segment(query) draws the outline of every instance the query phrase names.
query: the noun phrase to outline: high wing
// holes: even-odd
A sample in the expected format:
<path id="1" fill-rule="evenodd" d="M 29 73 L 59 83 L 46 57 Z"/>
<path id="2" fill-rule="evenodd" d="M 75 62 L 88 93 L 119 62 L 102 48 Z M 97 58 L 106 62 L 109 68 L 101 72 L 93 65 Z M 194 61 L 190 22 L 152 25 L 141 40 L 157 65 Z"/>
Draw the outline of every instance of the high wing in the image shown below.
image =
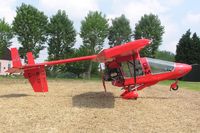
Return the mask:
<path id="1" fill-rule="evenodd" d="M 138 54 L 140 50 L 151 43 L 151 41 L 147 39 L 140 39 L 138 40 L 137 40 L 123 44 L 123 45 L 116 46 L 112 48 L 106 49 L 105 49 L 98 54 L 96 58 L 96 61 L 101 62 L 105 62 L 114 60 L 115 58 L 125 56 Z"/>
<path id="2" fill-rule="evenodd" d="M 46 74 L 45 67 L 55 65 L 69 63 L 81 61 L 90 60 L 98 62 L 105 62 L 114 60 L 115 58 L 130 55 L 138 54 L 139 51 L 151 42 L 147 39 L 140 39 L 135 41 L 134 41 L 118 46 L 116 46 L 112 48 L 106 49 L 102 51 L 97 55 L 93 55 L 80 57 L 66 59 L 53 61 L 40 63 L 35 63 L 32 52 L 28 52 L 26 56 L 27 56 L 28 64 L 22 65 L 18 51 L 16 48 L 11 48 L 11 54 L 13 67 L 7 70 L 7 72 L 11 74 L 14 73 L 23 73 L 24 77 L 28 79 L 31 84 L 34 91 L 37 92 L 48 92 L 48 87 L 46 78 Z"/>

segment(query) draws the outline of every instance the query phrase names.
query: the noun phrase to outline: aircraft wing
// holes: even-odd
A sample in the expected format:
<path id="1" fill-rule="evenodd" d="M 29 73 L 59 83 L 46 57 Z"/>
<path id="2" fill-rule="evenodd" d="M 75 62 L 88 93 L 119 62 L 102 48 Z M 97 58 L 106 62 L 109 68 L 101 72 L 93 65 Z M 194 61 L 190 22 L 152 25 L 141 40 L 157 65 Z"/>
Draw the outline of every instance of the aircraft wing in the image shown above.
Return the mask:
<path id="1" fill-rule="evenodd" d="M 100 62 L 104 62 L 111 61 L 118 57 L 132 55 L 136 54 L 143 48 L 151 43 L 151 41 L 147 39 L 141 39 L 137 40 L 130 42 L 117 46 L 116 46 L 112 48 L 105 49 L 98 54 L 96 58 L 96 61 Z"/>

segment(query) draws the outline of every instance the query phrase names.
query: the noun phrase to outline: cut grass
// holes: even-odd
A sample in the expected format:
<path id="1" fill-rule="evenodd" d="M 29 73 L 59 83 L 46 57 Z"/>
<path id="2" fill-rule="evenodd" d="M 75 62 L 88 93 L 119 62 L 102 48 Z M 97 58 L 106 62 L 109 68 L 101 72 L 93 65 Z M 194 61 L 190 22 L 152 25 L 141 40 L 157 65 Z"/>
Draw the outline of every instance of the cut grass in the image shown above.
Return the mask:
<path id="1" fill-rule="evenodd" d="M 185 88 L 191 90 L 200 91 L 200 82 L 190 82 L 184 81 L 180 81 L 178 82 L 179 88 Z M 56 80 L 57 81 L 80 81 L 78 80 L 83 81 L 88 81 L 101 82 L 101 79 L 96 77 L 94 78 L 93 76 L 90 80 L 86 79 L 81 79 L 77 78 L 73 79 L 67 78 L 49 78 L 48 76 L 48 79 L 47 77 L 48 81 Z M 2 81 L 11 80 L 27 80 L 25 79 L 21 76 L 16 76 L 18 77 L 12 76 L 0 76 L 0 83 L 2 83 Z M 169 86 L 175 81 L 173 80 L 165 80 L 167 81 L 162 81 L 158 83 L 161 85 Z"/>
<path id="2" fill-rule="evenodd" d="M 197 91 L 200 91 L 200 82 L 190 82 L 184 81 L 180 81 L 178 82 L 179 88 L 184 88 Z M 163 81 L 158 84 L 170 86 L 172 82 L 173 83 L 175 81 L 172 80 L 165 80 L 167 81 Z"/>

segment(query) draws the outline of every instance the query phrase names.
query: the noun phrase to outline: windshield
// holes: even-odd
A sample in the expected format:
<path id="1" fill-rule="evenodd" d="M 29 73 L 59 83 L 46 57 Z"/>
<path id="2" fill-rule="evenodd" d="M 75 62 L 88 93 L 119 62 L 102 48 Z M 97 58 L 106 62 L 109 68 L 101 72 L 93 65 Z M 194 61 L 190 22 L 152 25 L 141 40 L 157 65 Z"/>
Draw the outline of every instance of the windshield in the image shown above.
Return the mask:
<path id="1" fill-rule="evenodd" d="M 173 62 L 166 61 L 157 59 L 147 58 L 146 58 L 148 63 L 149 63 L 151 69 L 151 73 L 154 74 L 162 73 L 165 72 L 169 72 L 173 70 L 174 68 L 175 63 Z"/>

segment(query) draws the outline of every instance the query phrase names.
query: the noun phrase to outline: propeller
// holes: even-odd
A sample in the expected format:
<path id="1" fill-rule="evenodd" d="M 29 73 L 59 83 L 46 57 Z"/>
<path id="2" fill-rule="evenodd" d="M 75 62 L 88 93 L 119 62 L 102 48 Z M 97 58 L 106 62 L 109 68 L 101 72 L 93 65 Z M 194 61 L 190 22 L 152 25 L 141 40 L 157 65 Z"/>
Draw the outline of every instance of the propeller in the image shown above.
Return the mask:
<path id="1" fill-rule="evenodd" d="M 101 64 L 100 65 L 100 70 L 101 74 L 102 82 L 104 89 L 105 92 L 107 92 L 106 85 L 105 84 L 104 73 L 102 69 Z"/>
<path id="2" fill-rule="evenodd" d="M 133 86 L 136 86 L 136 67 L 135 69 L 136 65 L 135 58 L 133 61 L 134 73 L 134 83 L 135 85 Z"/>

